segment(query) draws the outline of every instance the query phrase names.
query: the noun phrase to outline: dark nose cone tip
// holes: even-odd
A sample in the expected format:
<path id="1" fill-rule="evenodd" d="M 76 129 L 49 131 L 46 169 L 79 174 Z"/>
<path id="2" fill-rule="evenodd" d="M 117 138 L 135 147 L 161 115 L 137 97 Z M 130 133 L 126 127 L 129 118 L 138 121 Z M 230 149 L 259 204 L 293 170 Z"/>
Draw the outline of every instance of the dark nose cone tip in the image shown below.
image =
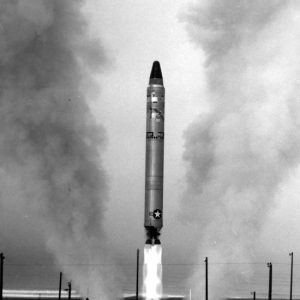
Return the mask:
<path id="1" fill-rule="evenodd" d="M 150 77 L 149 83 L 152 84 L 163 84 L 163 79 L 160 64 L 158 61 L 154 61 L 153 64 L 151 72 Z"/>
<path id="2" fill-rule="evenodd" d="M 154 79 L 154 78 L 158 79 L 162 79 L 162 74 L 160 66 L 160 63 L 158 61 L 154 61 L 153 64 L 151 72 L 150 79 Z"/>

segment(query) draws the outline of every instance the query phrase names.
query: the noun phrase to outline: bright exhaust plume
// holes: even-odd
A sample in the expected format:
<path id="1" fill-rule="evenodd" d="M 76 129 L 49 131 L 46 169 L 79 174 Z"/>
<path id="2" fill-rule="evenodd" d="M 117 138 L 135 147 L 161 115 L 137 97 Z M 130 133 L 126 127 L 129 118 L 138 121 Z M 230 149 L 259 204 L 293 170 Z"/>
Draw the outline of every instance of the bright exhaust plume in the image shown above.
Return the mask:
<path id="1" fill-rule="evenodd" d="M 162 295 L 162 249 L 161 245 L 145 245 L 144 250 L 144 262 L 143 273 L 144 277 L 143 282 L 143 294 L 146 300 L 161 299 Z"/>

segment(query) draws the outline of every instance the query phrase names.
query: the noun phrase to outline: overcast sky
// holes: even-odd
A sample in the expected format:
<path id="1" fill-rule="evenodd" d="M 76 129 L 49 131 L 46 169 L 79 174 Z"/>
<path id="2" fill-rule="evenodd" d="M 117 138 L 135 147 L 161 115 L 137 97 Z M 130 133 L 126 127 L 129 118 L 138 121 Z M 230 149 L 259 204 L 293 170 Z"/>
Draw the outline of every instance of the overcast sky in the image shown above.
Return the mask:
<path id="1" fill-rule="evenodd" d="M 98 159 L 88 152 L 96 166 L 101 168 L 100 179 L 105 178 L 106 193 L 102 194 L 102 182 L 91 201 L 99 194 L 101 199 L 105 198 L 99 217 L 103 232 L 99 235 L 115 264 L 129 264 L 121 269 L 134 276 L 136 248 L 143 249 L 145 235 L 143 226 L 144 206 L 144 182 L 146 90 L 153 61 L 160 60 L 166 93 L 164 205 L 164 226 L 161 234 L 166 291 L 187 293 L 190 288 L 200 295 L 197 285 L 204 271 L 203 259 L 208 255 L 212 266 L 212 290 L 219 282 L 228 280 L 229 284 L 222 284 L 221 292 L 232 296 L 247 295 L 256 288 L 262 297 L 267 293 L 267 261 L 274 262 L 274 292 L 288 294 L 289 252 L 294 250 L 296 263 L 300 248 L 299 159 L 300 149 L 299 110 L 299 67 L 298 60 L 299 46 L 300 8 L 295 1 L 271 1 L 264 5 L 258 1 L 210 1 L 195 1 L 193 6 L 188 1 L 170 0 L 100 0 L 87 0 L 81 11 L 89 24 L 81 34 L 86 39 L 97 40 L 95 48 L 100 58 L 76 60 L 92 66 L 85 67 L 78 80 L 83 97 L 91 110 L 91 115 L 84 115 L 85 120 L 92 117 L 102 129 L 101 136 L 105 142 L 94 142 L 100 154 Z M 20 170 L 18 164 L 5 153 L 1 176 L 2 180 L 1 239 L 0 244 L 10 264 L 11 287 L 23 285 L 13 270 L 23 263 L 64 263 L 57 256 L 67 257 L 66 247 L 53 250 L 57 244 L 55 233 L 48 238 L 48 232 L 35 215 L 41 212 L 27 209 L 21 199 L 30 197 L 21 195 L 23 186 L 7 165 L 12 161 L 17 165 L 14 170 Z M 43 1 L 34 0 L 28 7 L 19 5 L 16 16 L 22 16 L 39 31 L 26 27 L 27 36 L 43 35 L 43 30 L 51 26 L 52 8 Z M 6 43 L 16 49 L 25 39 L 2 14 L 0 21 L 11 30 L 13 37 Z M 31 288 L 41 283 L 41 269 L 32 268 Z M 127 291 L 134 290 L 134 279 L 123 280 L 122 287 Z M 81 124 L 81 114 L 76 110 L 74 119 L 71 124 Z M 78 133 L 88 135 L 94 127 L 83 129 L 78 125 Z M 35 174 L 29 187 L 43 184 Z M 85 47 L 76 40 L 74 53 L 80 52 Z M 9 127 L 5 122 L 5 136 L 11 134 L 8 130 L 17 118 L 13 118 Z M 34 171 L 29 168 L 20 163 L 24 175 Z M 300 271 L 295 266 L 296 280 L 300 281 Z M 0 49 L 3 54 L 8 52 L 4 42 Z M 52 288 L 56 274 L 49 275 Z M 3 65 L 12 58 L 4 56 Z M 66 81 L 72 89 L 77 84 Z M 239 263 L 234 271 L 231 263 Z M 58 33 L 63 23 L 56 25 Z M 6 72 L 10 74 L 14 68 L 7 68 Z M 66 31 L 76 35 L 75 29 Z M 34 97 L 42 97 L 39 90 Z M 105 263 L 105 255 L 98 260 Z M 65 175 L 56 180 L 67 180 Z M 295 287 L 295 292 L 300 296 L 300 290 Z M 66 97 L 74 96 L 68 92 Z"/>

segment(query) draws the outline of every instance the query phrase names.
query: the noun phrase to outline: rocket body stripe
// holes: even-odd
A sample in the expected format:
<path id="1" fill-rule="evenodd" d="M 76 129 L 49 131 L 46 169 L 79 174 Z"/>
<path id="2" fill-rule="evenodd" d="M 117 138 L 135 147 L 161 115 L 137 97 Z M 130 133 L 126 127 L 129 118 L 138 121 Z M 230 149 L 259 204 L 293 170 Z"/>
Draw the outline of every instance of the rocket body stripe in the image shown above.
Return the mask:
<path id="1" fill-rule="evenodd" d="M 163 180 L 164 158 L 164 132 L 165 110 L 165 91 L 162 80 L 151 80 L 151 77 L 147 92 L 146 128 L 146 155 L 145 178 L 145 208 L 144 225 L 148 233 L 148 236 L 152 238 L 156 238 L 163 225 Z"/>

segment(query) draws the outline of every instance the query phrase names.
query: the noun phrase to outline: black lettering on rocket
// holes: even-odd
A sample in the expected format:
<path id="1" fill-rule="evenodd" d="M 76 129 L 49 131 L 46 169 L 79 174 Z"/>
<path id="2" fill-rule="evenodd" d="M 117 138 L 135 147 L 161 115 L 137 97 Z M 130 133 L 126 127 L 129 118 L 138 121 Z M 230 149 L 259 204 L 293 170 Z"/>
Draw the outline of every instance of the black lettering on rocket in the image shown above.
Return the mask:
<path id="1" fill-rule="evenodd" d="M 147 132 L 146 138 L 149 139 L 159 139 L 163 140 L 164 138 L 164 132 L 158 132 L 157 136 L 156 134 L 155 136 L 154 132 Z"/>
<path id="2" fill-rule="evenodd" d="M 152 132 L 147 132 L 147 134 L 146 138 L 148 139 L 152 139 L 154 137 L 154 133 Z"/>

